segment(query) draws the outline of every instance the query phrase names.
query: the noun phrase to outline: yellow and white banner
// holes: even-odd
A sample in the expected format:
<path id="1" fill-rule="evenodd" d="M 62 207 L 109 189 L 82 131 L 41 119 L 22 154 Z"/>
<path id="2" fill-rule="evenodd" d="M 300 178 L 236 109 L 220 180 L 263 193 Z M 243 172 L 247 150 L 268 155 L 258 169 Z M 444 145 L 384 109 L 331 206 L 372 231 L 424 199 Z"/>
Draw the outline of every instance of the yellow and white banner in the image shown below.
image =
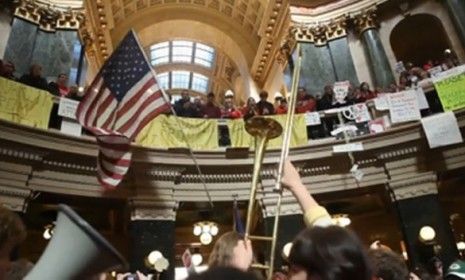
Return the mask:
<path id="1" fill-rule="evenodd" d="M 52 95 L 45 91 L 37 89 L 12 81 L 0 77 L 0 118 L 5 120 L 38 128 L 47 129 L 51 111 L 53 104 L 53 99 Z"/>
<path id="2" fill-rule="evenodd" d="M 240 119 L 236 120 L 229 120 L 227 124 L 231 141 L 231 147 L 247 147 L 254 148 L 254 138 L 247 133 L 244 126 L 244 120 Z M 297 114 L 294 118 L 291 136 L 290 147 L 302 146 L 307 144 L 307 135 L 305 114 Z M 282 145 L 283 138 L 281 134 L 281 136 L 274 139 L 270 140 L 267 146 L 267 149 L 280 148 Z M 273 118 L 281 124 L 284 130 L 286 119 L 286 115 L 277 115 L 273 116 L 269 116 L 269 118 Z"/>
<path id="3" fill-rule="evenodd" d="M 136 139 L 136 143 L 141 144 L 142 146 L 158 148 L 172 148 L 187 147 L 186 141 L 185 141 L 181 131 L 183 131 L 191 148 L 195 150 L 214 150 L 219 148 L 218 131 L 218 124 L 217 120 L 211 119 L 206 119 L 184 118 L 172 116 L 160 115 L 149 123 L 139 134 Z"/>

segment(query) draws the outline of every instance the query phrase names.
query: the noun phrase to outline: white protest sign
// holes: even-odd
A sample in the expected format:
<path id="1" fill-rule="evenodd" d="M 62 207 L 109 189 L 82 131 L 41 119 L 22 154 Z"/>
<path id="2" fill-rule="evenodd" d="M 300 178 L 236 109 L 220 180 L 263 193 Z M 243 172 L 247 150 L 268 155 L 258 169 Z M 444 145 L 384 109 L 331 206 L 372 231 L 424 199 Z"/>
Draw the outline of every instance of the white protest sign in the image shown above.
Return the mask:
<path id="1" fill-rule="evenodd" d="M 370 121 L 371 119 L 371 117 L 367 107 L 365 103 L 359 103 L 351 106 L 354 113 L 356 123 L 360 123 Z"/>
<path id="2" fill-rule="evenodd" d="M 321 124 L 321 120 L 320 117 L 319 112 L 308 112 L 305 114 L 306 124 L 308 126 L 320 125 Z"/>
<path id="3" fill-rule="evenodd" d="M 385 110 L 389 110 L 389 102 L 387 94 L 381 93 L 377 95 L 378 96 L 374 99 L 374 103 L 376 110 L 382 111 Z"/>
<path id="4" fill-rule="evenodd" d="M 79 101 L 72 100 L 67 98 L 61 97 L 60 99 L 58 111 L 58 115 L 64 117 L 74 119 L 76 119 L 76 111 L 79 104 Z"/>
<path id="5" fill-rule="evenodd" d="M 75 121 L 66 119 L 63 119 L 61 123 L 61 128 L 60 130 L 62 133 L 74 136 L 81 136 L 82 132 L 82 128 L 80 124 Z"/>
<path id="6" fill-rule="evenodd" d="M 395 68 L 396 73 L 400 74 L 401 73 L 405 71 L 406 71 L 406 69 L 403 62 L 401 61 L 400 61 L 396 63 Z"/>
<path id="7" fill-rule="evenodd" d="M 435 66 L 437 67 L 430 68 L 428 71 L 431 77 L 435 77 L 439 75 L 439 73 L 443 72 L 442 71 L 442 67 L 440 66 Z"/>
<path id="8" fill-rule="evenodd" d="M 429 144 L 430 148 L 434 148 L 464 142 L 458 125 L 457 120 L 453 112 L 447 112 L 439 114 L 429 117 L 421 119 L 423 128 Z"/>
<path id="9" fill-rule="evenodd" d="M 408 90 L 397 93 L 393 93 L 388 95 L 391 120 L 392 123 L 398 123 L 411 121 L 416 120 L 420 120 L 421 116 L 418 104 L 418 102 L 415 90 Z"/>
<path id="10" fill-rule="evenodd" d="M 333 153 L 343 153 L 357 151 L 363 151 L 363 145 L 361 142 L 357 142 L 355 143 L 350 143 L 346 144 L 338 145 L 333 146 Z"/>
<path id="11" fill-rule="evenodd" d="M 334 95 L 335 103 L 345 104 L 346 102 L 345 98 L 347 97 L 349 89 L 350 83 L 349 81 L 341 81 L 343 82 L 338 82 L 334 83 L 333 89 Z"/>
<path id="12" fill-rule="evenodd" d="M 381 133 L 381 132 L 385 131 L 385 123 L 383 118 L 380 118 L 373 120 L 368 123 L 369 129 L 371 134 Z"/>
<path id="13" fill-rule="evenodd" d="M 420 110 L 427 109 L 429 108 L 429 105 L 422 87 L 417 87 L 415 90 L 417 98 L 418 104 Z"/>
<path id="14" fill-rule="evenodd" d="M 436 83 L 448 78 L 451 77 L 459 75 L 465 73 L 465 65 L 462 65 L 457 67 L 438 73 L 432 77 L 433 83 Z"/>

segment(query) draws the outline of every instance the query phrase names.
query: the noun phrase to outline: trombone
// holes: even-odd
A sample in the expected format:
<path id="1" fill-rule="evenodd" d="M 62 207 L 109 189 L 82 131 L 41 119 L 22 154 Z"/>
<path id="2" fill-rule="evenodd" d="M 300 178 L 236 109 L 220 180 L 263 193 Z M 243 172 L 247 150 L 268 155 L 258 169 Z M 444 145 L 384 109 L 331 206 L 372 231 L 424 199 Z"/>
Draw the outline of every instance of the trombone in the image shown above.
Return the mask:
<path id="1" fill-rule="evenodd" d="M 268 141 L 277 137 L 283 133 L 283 128 L 278 122 L 270 118 L 258 117 L 254 117 L 246 121 L 245 128 L 247 132 L 255 138 L 255 152 L 253 174 L 250 193 L 245 233 L 244 240 L 254 240 L 267 241 L 271 242 L 271 248 L 270 252 L 269 265 L 261 264 L 252 264 L 253 268 L 268 270 L 267 279 L 271 279 L 273 274 L 277 239 L 282 197 L 282 189 L 281 182 L 283 174 L 284 162 L 288 156 L 297 97 L 297 91 L 300 78 L 300 72 L 302 57 L 300 43 L 297 43 L 296 50 L 298 54 L 298 59 L 293 72 L 291 92 L 287 115 L 284 129 L 283 142 L 274 191 L 277 195 L 277 202 L 272 236 L 255 236 L 250 234 L 251 230 L 251 225 L 256 201 L 256 197 L 264 155 Z"/>

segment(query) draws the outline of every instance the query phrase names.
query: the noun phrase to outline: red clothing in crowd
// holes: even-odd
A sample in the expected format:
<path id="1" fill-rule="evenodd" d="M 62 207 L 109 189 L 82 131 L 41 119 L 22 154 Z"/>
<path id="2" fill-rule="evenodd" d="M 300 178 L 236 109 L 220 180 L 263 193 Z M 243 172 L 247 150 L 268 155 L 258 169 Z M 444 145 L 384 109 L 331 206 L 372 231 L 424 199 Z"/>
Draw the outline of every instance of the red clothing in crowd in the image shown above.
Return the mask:
<path id="1" fill-rule="evenodd" d="M 280 105 L 276 107 L 275 112 L 275 113 L 279 115 L 282 114 L 287 114 L 288 108 L 286 107 L 288 106 Z"/>
<path id="2" fill-rule="evenodd" d="M 376 92 L 369 90 L 368 91 L 364 91 L 360 92 L 360 97 L 359 102 L 363 102 L 376 98 L 377 96 Z"/>
<path id="3" fill-rule="evenodd" d="M 60 97 L 66 97 L 69 93 L 69 88 L 65 86 L 58 86 Z"/>
<path id="4" fill-rule="evenodd" d="M 222 113 L 220 108 L 212 103 L 208 103 L 204 106 L 202 107 L 201 112 L 202 116 L 205 118 L 220 118 L 222 117 Z"/>
<path id="5" fill-rule="evenodd" d="M 297 114 L 301 113 L 312 112 L 316 110 L 316 106 L 317 104 L 315 100 L 316 99 L 310 98 L 312 99 L 303 100 L 299 100 L 296 105 L 296 112 Z"/>
<path id="6" fill-rule="evenodd" d="M 222 109 L 221 112 L 221 117 L 224 118 L 231 119 L 235 119 L 242 118 L 242 113 L 238 110 L 234 108 L 229 108 L 231 109 Z"/>

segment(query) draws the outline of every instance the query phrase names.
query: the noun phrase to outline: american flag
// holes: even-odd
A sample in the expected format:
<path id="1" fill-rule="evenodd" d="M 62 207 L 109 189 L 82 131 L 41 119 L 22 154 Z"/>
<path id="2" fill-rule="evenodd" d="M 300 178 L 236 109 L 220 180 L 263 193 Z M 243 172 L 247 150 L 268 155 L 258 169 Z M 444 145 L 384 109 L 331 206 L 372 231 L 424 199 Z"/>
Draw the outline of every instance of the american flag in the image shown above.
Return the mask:
<path id="1" fill-rule="evenodd" d="M 164 112 L 170 108 L 170 103 L 166 101 L 149 64 L 135 36 L 134 32 L 130 31 L 110 57 L 99 72 L 86 93 L 76 112 L 77 119 L 81 125 L 95 134 L 99 148 L 99 152 L 97 164 L 97 176 L 101 185 L 106 188 L 114 188 L 120 183 L 129 168 L 131 160 L 130 144 L 144 126 L 159 114 Z"/>

